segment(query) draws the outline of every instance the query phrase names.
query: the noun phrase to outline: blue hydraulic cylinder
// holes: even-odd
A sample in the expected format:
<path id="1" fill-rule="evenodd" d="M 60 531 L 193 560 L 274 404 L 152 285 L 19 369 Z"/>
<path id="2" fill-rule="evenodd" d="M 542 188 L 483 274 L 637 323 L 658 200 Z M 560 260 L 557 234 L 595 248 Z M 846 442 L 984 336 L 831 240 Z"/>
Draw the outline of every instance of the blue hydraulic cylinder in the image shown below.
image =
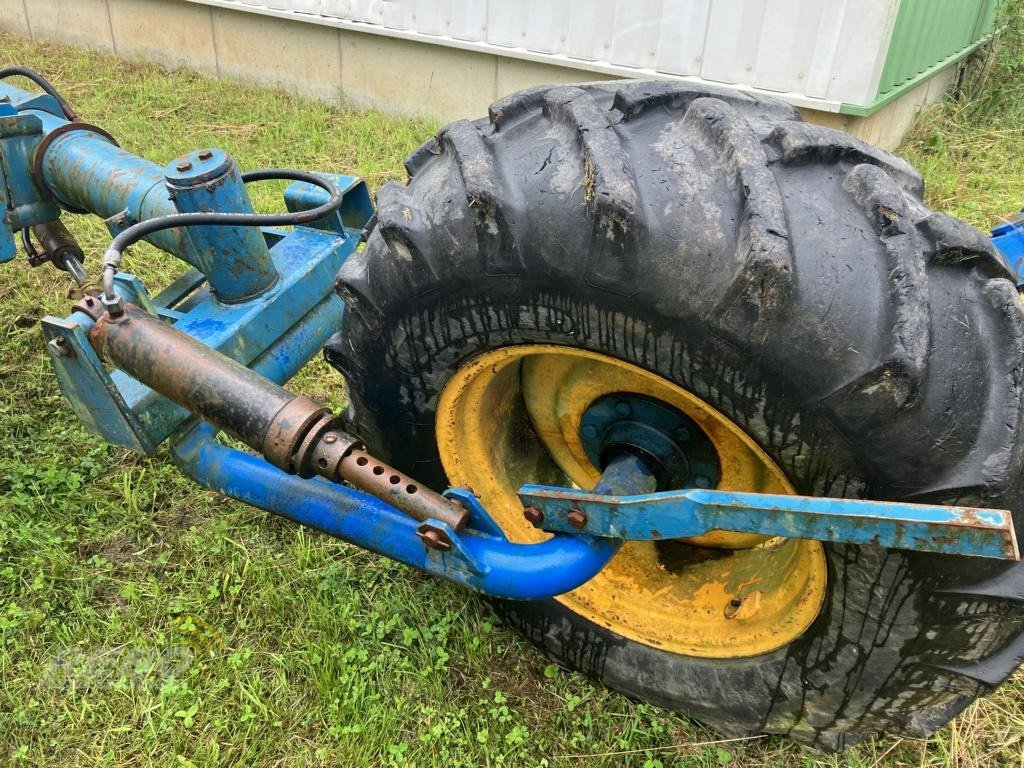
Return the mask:
<path id="1" fill-rule="evenodd" d="M 211 290 L 220 302 L 230 304 L 246 300 L 260 294 L 276 282 L 278 275 L 261 230 L 250 226 L 198 226 L 189 228 L 188 235 L 193 247 L 193 264 L 207 277 Z M 219 149 L 202 149 L 177 158 L 166 169 L 167 187 L 176 210 L 181 213 L 224 212 L 252 214 L 254 210 L 237 165 L 227 153 Z"/>
<path id="2" fill-rule="evenodd" d="M 177 159 L 168 169 L 120 148 L 113 137 L 95 126 L 67 121 L 53 99 L 26 92 L 6 82 L 0 82 L 0 99 L 6 97 L 19 119 L 34 119 L 40 122 L 39 136 L 33 143 L 34 163 L 20 162 L 17 167 L 25 169 L 25 178 L 7 178 L 8 183 L 36 191 L 27 169 L 36 168 L 45 193 L 72 211 L 92 213 L 104 219 L 114 236 L 134 223 L 180 212 L 168 187 L 168 173 L 183 189 L 204 180 L 196 190 L 185 190 L 179 204 L 188 211 L 213 209 L 229 212 L 252 212 L 251 204 L 241 185 L 236 166 L 232 177 L 226 154 L 214 152 L 201 169 L 196 163 L 198 153 Z M 258 230 L 253 228 L 244 234 L 220 231 L 222 248 L 229 254 L 222 262 L 210 258 L 210 233 L 196 237 L 191 230 L 176 228 L 156 232 L 144 238 L 155 246 L 183 260 L 207 274 L 220 299 L 226 303 L 258 294 L 277 279 L 267 249 Z M 222 166 L 223 176 L 204 178 L 214 165 Z M 182 173 L 176 169 L 181 162 L 191 162 L 193 167 Z M 238 256 L 244 245 L 254 254 L 251 258 Z M 254 275 L 245 274 L 244 266 L 255 267 Z"/>

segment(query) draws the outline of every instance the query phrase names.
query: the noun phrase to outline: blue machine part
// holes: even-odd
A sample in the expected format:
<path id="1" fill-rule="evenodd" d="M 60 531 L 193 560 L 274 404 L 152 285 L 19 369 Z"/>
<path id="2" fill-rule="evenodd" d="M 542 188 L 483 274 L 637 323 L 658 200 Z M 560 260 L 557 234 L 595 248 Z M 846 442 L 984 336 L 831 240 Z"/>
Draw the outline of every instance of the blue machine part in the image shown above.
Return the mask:
<path id="1" fill-rule="evenodd" d="M 629 496 L 614 496 L 546 486 L 526 485 L 518 491 L 523 504 L 538 508 L 544 516 L 539 527 L 552 532 L 580 531 L 591 535 L 631 540 L 663 540 L 701 536 L 713 530 L 739 531 L 766 535 L 883 546 L 891 548 L 1018 560 L 1019 553 L 1011 514 L 1002 510 L 843 499 L 760 494 L 696 489 Z"/>
<path id="2" fill-rule="evenodd" d="M 250 365 L 286 334 L 300 335 L 307 340 L 309 356 L 295 365 L 292 374 L 319 352 L 326 339 L 336 330 L 344 307 L 331 288 L 334 275 L 358 244 L 358 231 L 338 233 L 298 226 L 292 232 L 279 238 L 270 252 L 278 278 L 272 287 L 250 300 L 224 305 L 208 290 L 192 293 L 159 297 L 152 301 L 155 313 L 173 321 L 176 328 L 243 364 Z M 72 405 L 89 403 L 87 408 L 76 408 L 76 412 L 87 410 L 89 415 L 82 419 L 89 429 L 114 445 L 149 453 L 193 415 L 119 370 L 108 375 L 84 353 L 55 359 L 63 392 Z M 67 334 L 67 320 L 49 317 L 43 319 L 44 334 L 49 339 Z M 140 284 L 133 293 L 126 289 L 124 275 L 118 275 L 118 292 L 127 300 L 145 307 L 139 297 Z M 349 177 L 337 177 L 339 187 L 362 191 L 362 183 Z M 199 276 L 186 274 L 182 287 L 195 286 Z M 119 392 L 118 396 L 97 401 L 98 392 Z M 81 339 L 67 339 L 76 353 Z M 82 317 L 68 319 L 81 324 L 88 321 Z M 97 390 L 97 376 L 104 382 Z"/>
<path id="3" fill-rule="evenodd" d="M 992 243 L 1006 258 L 1014 272 L 1018 287 L 1024 287 L 1024 211 L 1013 220 L 1000 225 L 994 228 L 991 233 Z"/>
<path id="4" fill-rule="evenodd" d="M 194 251 L 195 265 L 206 277 L 211 291 L 220 303 L 234 304 L 259 295 L 277 281 L 278 275 L 267 244 L 260 230 L 250 226 L 200 226 L 188 228 L 188 235 Z M 237 165 L 227 153 L 219 149 L 205 149 L 192 152 L 178 158 L 165 168 L 166 187 L 178 213 L 193 213 L 209 211 L 227 211 L 253 215 L 254 210 Z"/>
<path id="5" fill-rule="evenodd" d="M 172 452 L 180 469 L 202 485 L 488 594 L 515 599 L 542 599 L 574 589 L 596 575 L 627 539 L 684 538 L 719 529 L 1016 559 L 1018 555 L 1010 514 L 999 511 L 694 490 L 654 494 L 655 472 L 634 453 L 612 454 L 602 481 L 592 494 L 566 488 L 524 487 L 520 495 L 552 538 L 537 544 L 511 544 L 470 491 L 450 488 L 446 494 L 469 510 L 469 525 L 458 531 L 438 520 L 417 521 L 382 500 L 335 482 L 289 475 L 264 460 L 216 442 L 216 429 L 119 370 L 109 374 L 88 341 L 98 310 L 87 298 L 68 319 L 46 318 L 42 326 L 62 389 L 83 424 L 110 443 L 149 453 L 173 435 Z M 122 298 L 276 383 L 284 383 L 316 355 L 340 323 L 344 307 L 331 288 L 334 275 L 354 250 L 374 210 L 364 183 L 353 177 L 329 176 L 345 196 L 337 212 L 290 231 L 230 226 L 165 229 L 145 238 L 192 267 L 154 298 L 131 274 L 117 274 L 114 288 Z M 124 151 L 102 129 L 67 121 L 54 98 L 29 94 L 0 81 L 0 203 L 6 219 L 0 230 L 0 262 L 13 254 L 12 230 L 57 217 L 51 196 L 68 209 L 100 215 L 114 235 L 138 222 L 175 213 L 253 211 L 235 162 L 220 149 L 197 150 L 163 167 Z M 611 445 L 629 445 L 645 436 L 640 423 L 625 431 L 600 409 L 594 411 L 593 437 Z M 325 203 L 328 194 L 309 183 L 289 185 L 283 199 L 289 212 L 308 211 Z M 685 425 L 658 411 L 656 420 L 678 439 Z M 431 530 L 443 535 L 448 547 L 425 546 L 419 535 Z M 713 473 L 696 461 L 693 484 Z M 1003 235 L 1024 240 L 1015 225 Z M 637 400 L 639 412 L 654 407 Z"/>
<path id="6" fill-rule="evenodd" d="M 358 491 L 317 478 L 305 479 L 280 471 L 262 459 L 215 442 L 215 428 L 203 423 L 189 429 L 172 447 L 174 459 L 183 472 L 202 485 L 262 509 L 268 510 L 417 568 L 493 596 L 524 600 L 537 600 L 570 591 L 593 577 L 617 551 L 622 542 L 577 535 L 558 535 L 540 544 L 514 544 L 505 539 L 472 494 L 462 489 L 451 489 L 449 495 L 462 501 L 471 512 L 470 526 L 459 534 L 438 521 L 427 521 L 430 526 L 446 531 L 452 541 L 452 549 L 443 552 L 424 547 L 416 533 L 423 525 L 381 501 Z"/>
<path id="7" fill-rule="evenodd" d="M 286 363 L 292 374 L 316 354 L 339 323 L 344 306 L 331 289 L 334 275 L 355 248 L 373 210 L 367 188 L 359 178 L 324 174 L 345 194 L 337 214 L 288 231 L 233 227 L 176 228 L 155 232 L 145 239 L 194 267 L 153 300 L 132 276 L 119 275 L 114 284 L 121 297 L 173 323 L 177 329 L 247 366 L 273 350 L 283 337 L 302 337 L 305 358 Z M 55 98 L 23 91 L 0 80 L 0 205 L 6 214 L 0 229 L 0 262 L 13 256 L 12 230 L 58 217 L 51 196 L 69 210 L 92 213 L 105 219 L 113 235 L 136 223 L 159 216 L 202 211 L 251 212 L 253 208 L 234 161 L 220 149 L 197 150 L 162 166 L 124 151 L 100 128 L 67 120 Z M 45 317 L 43 328 L 63 392 L 88 429 L 113 444 L 149 453 L 193 415 L 118 370 L 108 374 L 88 345 L 82 330 L 91 327 L 90 313 L 78 312 L 66 319 Z M 324 202 L 327 194 L 299 181 L 285 189 L 284 202 L 289 211 L 306 211 Z"/>
<path id="8" fill-rule="evenodd" d="M 43 198 L 32 182 L 30 162 L 33 150 L 43 136 L 43 124 L 39 117 L 29 114 L 22 114 L 10 103 L 0 103 L 0 210 L 2 217 L 0 224 L 0 263 L 9 261 L 15 256 L 16 246 L 12 233 L 28 226 L 56 219 L 60 210 L 51 202 Z"/>

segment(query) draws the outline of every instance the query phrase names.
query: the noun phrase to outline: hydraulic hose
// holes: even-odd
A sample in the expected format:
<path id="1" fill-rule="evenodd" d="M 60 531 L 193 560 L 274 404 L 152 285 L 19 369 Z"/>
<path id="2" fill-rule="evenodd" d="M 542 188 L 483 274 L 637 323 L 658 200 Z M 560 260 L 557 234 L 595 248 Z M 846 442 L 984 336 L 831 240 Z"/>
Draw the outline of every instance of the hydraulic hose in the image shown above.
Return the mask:
<path id="1" fill-rule="evenodd" d="M 33 70 L 19 66 L 0 67 L 0 79 L 7 79 L 14 76 L 20 76 L 29 79 L 57 101 L 67 119 L 73 122 L 79 118 L 69 104 L 51 83 L 41 74 Z"/>
<path id="2" fill-rule="evenodd" d="M 104 254 L 101 274 L 104 299 L 112 302 L 116 300 L 113 281 L 122 260 L 124 250 L 136 242 L 158 231 L 179 227 L 198 226 L 249 226 L 253 227 L 299 225 L 311 223 L 337 210 L 343 201 L 343 195 L 334 183 L 313 173 L 284 168 L 272 168 L 251 171 L 241 174 L 244 183 L 272 180 L 302 181 L 319 187 L 330 194 L 328 201 L 319 206 L 305 211 L 270 214 L 257 214 L 222 212 L 207 212 L 172 214 L 145 220 L 129 227 L 115 237 Z"/>

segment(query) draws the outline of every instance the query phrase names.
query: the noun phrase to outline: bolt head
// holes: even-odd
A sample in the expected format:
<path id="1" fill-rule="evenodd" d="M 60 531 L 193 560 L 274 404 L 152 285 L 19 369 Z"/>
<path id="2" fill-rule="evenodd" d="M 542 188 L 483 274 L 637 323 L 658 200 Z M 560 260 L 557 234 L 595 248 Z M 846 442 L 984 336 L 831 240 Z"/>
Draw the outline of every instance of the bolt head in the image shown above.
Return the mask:
<path id="1" fill-rule="evenodd" d="M 187 161 L 181 161 L 176 166 L 176 170 L 180 172 L 186 172 L 192 169 L 192 164 Z"/>
<path id="2" fill-rule="evenodd" d="M 542 511 L 534 505 L 525 506 L 523 513 L 526 520 L 534 526 L 538 526 L 543 522 L 544 516 Z"/>
<path id="3" fill-rule="evenodd" d="M 204 161 L 209 160 L 213 156 L 213 152 L 208 149 L 199 151 L 197 156 L 199 160 Z"/>
<path id="4" fill-rule="evenodd" d="M 597 437 L 597 428 L 593 425 L 585 425 L 582 430 L 582 434 L 589 439 L 593 439 Z"/>
<path id="5" fill-rule="evenodd" d="M 447 551 L 451 549 L 451 542 L 443 532 L 433 528 L 425 527 L 418 530 L 417 534 L 427 548 L 439 551 Z"/>
<path id="6" fill-rule="evenodd" d="M 695 487 L 703 489 L 707 489 L 711 487 L 711 481 L 708 477 L 702 476 L 698 476 L 693 479 L 693 483 Z"/>
<path id="7" fill-rule="evenodd" d="M 56 337 L 48 342 L 48 350 L 53 357 L 72 357 L 72 351 L 66 342 L 65 338 L 61 337 Z"/>
<path id="8" fill-rule="evenodd" d="M 577 529 L 581 529 L 586 526 L 588 519 L 585 513 L 581 510 L 577 508 L 573 508 L 568 512 L 567 519 L 568 523 L 573 527 Z"/>
<path id="9" fill-rule="evenodd" d="M 690 439 L 691 435 L 690 430 L 685 427 L 678 427 L 673 433 L 675 438 L 681 442 L 684 442 Z"/>
<path id="10" fill-rule="evenodd" d="M 623 416 L 627 416 L 631 414 L 632 409 L 628 402 L 622 401 L 615 404 L 615 409 L 617 413 Z"/>
<path id="11" fill-rule="evenodd" d="M 330 444 L 336 442 L 338 438 L 335 433 L 327 433 L 324 437 L 324 442 Z"/>

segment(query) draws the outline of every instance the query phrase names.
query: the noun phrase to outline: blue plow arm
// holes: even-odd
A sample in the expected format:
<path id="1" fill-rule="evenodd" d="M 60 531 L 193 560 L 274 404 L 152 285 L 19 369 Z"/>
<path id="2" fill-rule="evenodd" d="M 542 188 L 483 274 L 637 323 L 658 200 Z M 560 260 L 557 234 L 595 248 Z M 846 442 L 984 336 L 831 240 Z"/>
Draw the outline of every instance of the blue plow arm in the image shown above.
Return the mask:
<path id="1" fill-rule="evenodd" d="M 713 530 L 722 530 L 880 546 L 899 549 L 1016 560 L 1020 558 L 1011 514 L 1004 510 L 860 500 L 762 494 L 696 489 L 629 496 L 613 496 L 553 487 L 526 485 L 518 491 L 523 504 L 537 507 L 543 514 L 542 529 L 550 531 L 580 531 L 591 535 L 633 540 L 663 540 L 701 536 Z M 572 510 L 584 513 L 575 517 L 576 526 L 568 518 Z"/>

